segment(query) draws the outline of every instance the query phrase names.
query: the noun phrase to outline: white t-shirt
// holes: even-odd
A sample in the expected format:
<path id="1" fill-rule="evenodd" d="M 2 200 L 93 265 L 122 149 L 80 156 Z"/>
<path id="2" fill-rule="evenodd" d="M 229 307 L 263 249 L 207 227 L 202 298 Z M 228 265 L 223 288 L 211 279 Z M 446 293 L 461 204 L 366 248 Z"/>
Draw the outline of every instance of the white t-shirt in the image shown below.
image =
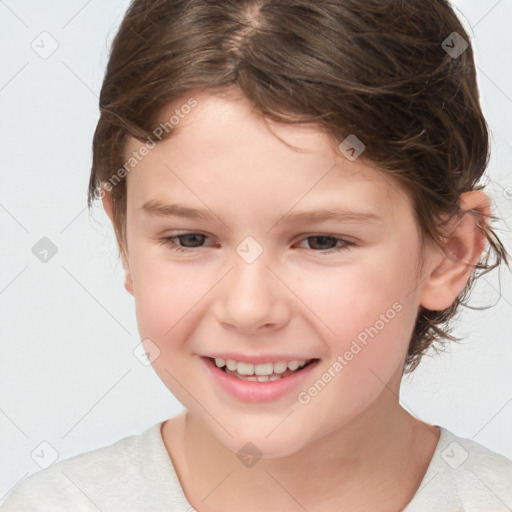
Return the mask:
<path id="1" fill-rule="evenodd" d="M 0 512 L 174 512 L 194 512 L 182 489 L 162 438 L 160 421 L 141 434 L 126 437 L 113 444 L 55 463 L 50 467 L 29 476 L 14 489 L 0 508 Z M 444 427 L 440 427 L 440 437 L 437 447 L 418 491 L 403 512 L 510 512 L 512 508 L 512 461 L 471 440 L 457 437 Z"/>

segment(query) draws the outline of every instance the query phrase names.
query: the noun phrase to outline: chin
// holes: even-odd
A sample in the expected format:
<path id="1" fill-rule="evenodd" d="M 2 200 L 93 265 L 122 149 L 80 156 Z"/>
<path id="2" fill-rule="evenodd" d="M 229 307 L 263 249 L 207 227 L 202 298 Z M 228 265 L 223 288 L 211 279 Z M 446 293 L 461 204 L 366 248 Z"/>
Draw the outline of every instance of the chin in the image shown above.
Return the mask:
<path id="1" fill-rule="evenodd" d="M 257 458 L 274 459 L 286 457 L 294 454 L 303 448 L 305 443 L 305 435 L 304 431 L 292 432 L 280 426 L 274 427 L 280 422 L 274 422 L 274 426 L 270 429 L 266 428 L 256 428 L 252 426 L 248 428 L 231 429 L 230 432 L 234 437 L 231 437 L 223 431 L 219 433 L 218 431 L 214 432 L 215 437 L 228 449 L 233 452 L 240 458 L 247 456 L 252 456 Z"/>

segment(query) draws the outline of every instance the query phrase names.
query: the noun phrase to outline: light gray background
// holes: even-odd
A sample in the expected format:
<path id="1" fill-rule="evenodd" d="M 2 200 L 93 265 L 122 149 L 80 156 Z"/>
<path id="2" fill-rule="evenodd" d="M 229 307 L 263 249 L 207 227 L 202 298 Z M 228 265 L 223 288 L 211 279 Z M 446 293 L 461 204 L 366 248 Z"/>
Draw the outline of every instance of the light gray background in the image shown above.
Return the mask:
<path id="1" fill-rule="evenodd" d="M 139 343 L 133 297 L 125 291 L 112 228 L 100 205 L 90 217 L 85 206 L 91 159 L 91 140 L 98 117 L 98 96 L 107 59 L 107 50 L 129 2 L 125 1 L 75 0 L 64 1 L 0 0 L 0 128 L 1 160 L 0 215 L 0 323 L 1 327 L 0 388 L 0 501 L 26 476 L 41 469 L 36 460 L 47 463 L 53 449 L 39 443 L 46 441 L 58 452 L 58 461 L 112 443 L 125 436 L 139 433 L 153 424 L 178 413 L 182 408 L 151 369 L 134 357 L 133 350 Z M 510 272 L 501 271 L 501 299 L 496 272 L 482 280 L 473 297 L 473 304 L 497 304 L 488 311 L 464 310 L 455 334 L 464 336 L 464 344 L 453 345 L 448 352 L 424 361 L 414 375 L 403 382 L 401 398 L 403 406 L 425 421 L 447 427 L 460 436 L 474 440 L 512 459 L 512 348 L 511 334 L 512 299 Z M 511 253 L 512 201 L 512 39 L 510 31 L 512 1 L 457 0 L 454 4 L 473 38 L 483 107 L 492 132 L 493 154 L 489 171 L 489 192 L 494 202 L 493 211 L 504 218 L 498 230 Z M 59 250 L 47 263 L 41 262 L 31 250 L 42 237 L 48 237 Z M 52 49 L 52 44 L 59 48 L 44 59 L 30 45 L 42 53 Z"/>

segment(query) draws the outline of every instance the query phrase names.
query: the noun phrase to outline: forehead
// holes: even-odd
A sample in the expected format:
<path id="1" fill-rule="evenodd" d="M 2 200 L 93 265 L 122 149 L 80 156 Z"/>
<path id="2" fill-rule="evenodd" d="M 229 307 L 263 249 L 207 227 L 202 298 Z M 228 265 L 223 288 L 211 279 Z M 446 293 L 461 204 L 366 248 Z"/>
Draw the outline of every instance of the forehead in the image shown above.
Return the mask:
<path id="1" fill-rule="evenodd" d="M 410 208 L 410 200 L 404 188 L 397 178 L 362 160 L 350 161 L 336 149 L 338 141 L 319 127 L 310 124 L 294 125 L 278 124 L 264 119 L 243 96 L 222 96 L 202 93 L 188 96 L 161 110 L 158 122 L 163 126 L 173 117 L 174 121 L 171 136 L 146 152 L 127 175 L 129 201 L 138 205 L 153 199 L 166 199 L 182 203 L 185 196 L 197 206 L 226 205 L 226 201 L 246 209 L 257 202 L 259 212 L 266 211 L 288 210 L 300 202 L 300 207 L 319 206 L 319 201 L 341 203 L 348 208 L 372 206 L 385 215 L 397 216 L 400 201 Z M 144 143 L 129 138 L 126 158 L 140 153 Z M 190 97 L 196 104 L 192 109 L 182 107 L 191 104 Z"/>

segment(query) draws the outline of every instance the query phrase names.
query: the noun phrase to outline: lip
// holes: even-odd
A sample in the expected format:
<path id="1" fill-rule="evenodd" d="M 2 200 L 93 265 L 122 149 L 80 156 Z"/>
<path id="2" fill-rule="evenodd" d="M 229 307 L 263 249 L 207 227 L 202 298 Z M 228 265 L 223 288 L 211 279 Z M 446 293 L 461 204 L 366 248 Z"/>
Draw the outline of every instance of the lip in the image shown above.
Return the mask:
<path id="1" fill-rule="evenodd" d="M 289 355 L 256 355 L 254 356 L 240 355 L 232 353 L 224 353 L 218 354 L 205 354 L 201 357 L 213 358 L 211 359 L 220 358 L 226 360 L 230 359 L 238 362 L 242 362 L 250 364 L 263 364 L 271 362 L 274 363 L 285 361 L 285 362 L 298 361 L 307 361 L 317 358 L 312 357 L 308 358 L 301 356 L 294 357 Z"/>
<path id="2" fill-rule="evenodd" d="M 290 393 L 300 385 L 311 373 L 318 364 L 320 360 L 316 359 L 311 363 L 295 373 L 289 376 L 275 381 L 261 382 L 246 381 L 232 376 L 226 373 L 215 365 L 215 363 L 210 357 L 200 356 L 200 359 L 204 365 L 210 377 L 223 391 L 236 398 L 245 402 L 267 402 L 274 401 Z M 277 361 L 288 360 L 288 358 L 275 360 Z M 267 358 L 265 362 L 271 362 Z"/>

